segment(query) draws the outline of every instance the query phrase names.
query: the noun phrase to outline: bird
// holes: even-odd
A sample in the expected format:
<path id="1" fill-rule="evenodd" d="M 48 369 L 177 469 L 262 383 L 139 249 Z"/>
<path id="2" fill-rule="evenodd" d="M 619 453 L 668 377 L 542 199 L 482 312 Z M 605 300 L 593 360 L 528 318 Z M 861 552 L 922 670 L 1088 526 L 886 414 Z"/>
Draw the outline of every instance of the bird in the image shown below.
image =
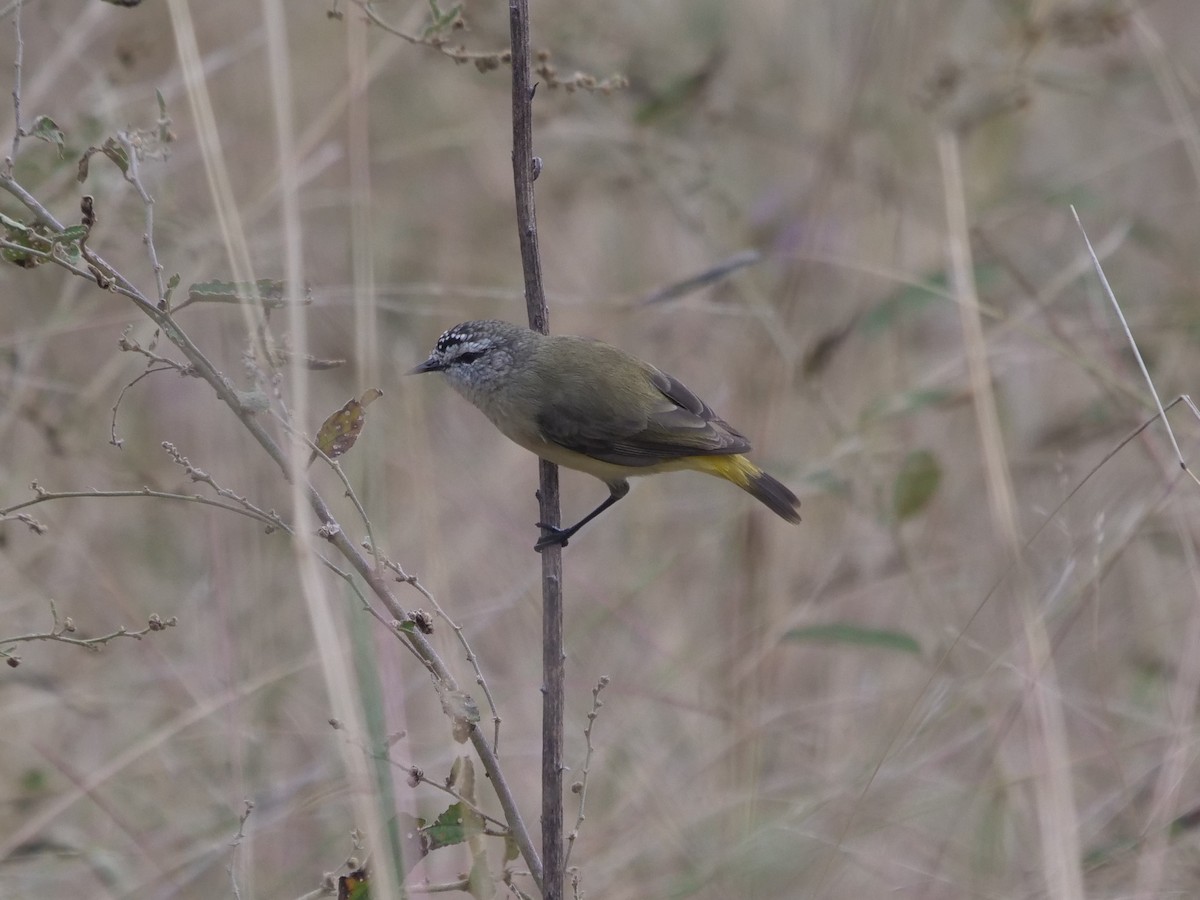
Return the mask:
<path id="1" fill-rule="evenodd" d="M 534 546 L 539 552 L 556 544 L 566 547 L 571 536 L 629 493 L 629 477 L 691 469 L 731 481 L 791 524 L 800 522 L 800 501 L 790 489 L 760 468 L 745 455 L 752 448 L 746 436 L 727 423 L 680 381 L 626 352 L 596 339 L 567 335 L 548 335 L 505 321 L 490 319 L 463 322 L 442 333 L 428 358 L 406 374 L 441 372 L 452 388 L 478 408 L 509 439 L 547 461 L 594 476 L 607 484 L 610 496 L 573 526 L 562 528 L 538 522 L 542 535 Z"/>

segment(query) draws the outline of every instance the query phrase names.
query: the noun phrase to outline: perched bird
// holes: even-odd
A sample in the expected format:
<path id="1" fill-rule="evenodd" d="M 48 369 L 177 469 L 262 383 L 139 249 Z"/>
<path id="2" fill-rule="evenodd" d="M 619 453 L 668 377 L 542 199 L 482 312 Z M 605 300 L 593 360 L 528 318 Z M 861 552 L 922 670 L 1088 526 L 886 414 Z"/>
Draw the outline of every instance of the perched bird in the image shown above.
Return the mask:
<path id="1" fill-rule="evenodd" d="M 575 336 L 547 335 L 497 319 L 464 322 L 442 333 L 428 359 L 408 373 L 442 372 L 451 386 L 483 412 L 511 440 L 548 461 L 592 475 L 608 484 L 610 496 L 575 525 L 561 529 L 538 523 L 544 534 L 534 547 L 539 551 L 554 544 L 564 545 L 581 527 L 629 493 L 628 477 L 682 470 L 694 470 L 721 477 L 740 487 L 790 523 L 799 522 L 799 499 L 783 484 L 759 468 L 744 455 L 751 448 L 747 438 L 723 420 L 679 381 L 625 352 L 600 341 Z"/>

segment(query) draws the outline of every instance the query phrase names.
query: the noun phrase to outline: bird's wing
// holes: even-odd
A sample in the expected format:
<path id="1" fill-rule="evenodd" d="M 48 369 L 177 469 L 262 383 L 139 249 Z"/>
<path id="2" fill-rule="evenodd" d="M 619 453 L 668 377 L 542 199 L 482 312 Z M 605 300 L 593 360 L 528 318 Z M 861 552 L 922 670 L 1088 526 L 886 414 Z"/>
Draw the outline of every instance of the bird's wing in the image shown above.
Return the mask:
<path id="1" fill-rule="evenodd" d="M 540 432 L 546 440 L 603 462 L 632 467 L 645 467 L 688 456 L 741 453 L 751 449 L 748 440 L 716 415 L 703 401 L 676 379 L 642 363 L 649 380 L 644 391 L 632 394 L 622 385 L 607 384 L 592 393 L 595 402 L 579 405 L 579 384 L 569 393 L 574 402 L 564 403 L 558 391 L 548 390 L 537 418 Z"/>

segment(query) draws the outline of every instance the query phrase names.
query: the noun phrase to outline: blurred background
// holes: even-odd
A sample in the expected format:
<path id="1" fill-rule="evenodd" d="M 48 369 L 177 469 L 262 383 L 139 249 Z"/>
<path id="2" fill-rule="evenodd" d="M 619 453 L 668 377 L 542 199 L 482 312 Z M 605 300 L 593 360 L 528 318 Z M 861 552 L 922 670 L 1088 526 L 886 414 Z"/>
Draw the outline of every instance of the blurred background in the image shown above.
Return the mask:
<path id="1" fill-rule="evenodd" d="M 803 496 L 803 522 L 793 529 L 731 486 L 689 472 L 645 481 L 565 550 L 568 783 L 581 775 L 593 686 L 611 676 L 593 733 L 586 819 L 571 858 L 592 898 L 1185 897 L 1198 890 L 1196 708 L 1200 679 L 1196 484 L 1183 474 L 1160 421 L 1125 442 L 1156 410 L 1069 210 L 1078 209 L 1165 402 L 1193 389 L 1199 369 L 1200 6 L 1190 0 L 868 0 L 532 3 L 533 45 L 549 54 L 534 105 L 540 243 L 553 330 L 603 338 L 676 375 L 754 442 L 757 461 Z M 361 441 L 342 461 L 386 556 L 417 576 L 469 639 L 502 716 L 500 753 L 530 827 L 538 827 L 541 633 L 535 463 L 438 379 L 403 379 L 445 328 L 470 318 L 526 319 L 513 211 L 509 70 L 485 62 L 508 45 L 506 4 L 466 0 L 442 51 L 391 34 L 351 2 L 286 3 L 286 66 L 268 52 L 271 3 L 25 0 L 20 16 L 22 123 L 48 114 L 65 134 L 65 148 L 25 138 L 14 175 L 58 217 L 76 223 L 81 193 L 94 194 L 100 219 L 90 245 L 150 292 L 143 204 L 115 166 L 94 156 L 86 185 L 76 181 L 78 157 L 120 129 L 154 127 L 161 92 L 176 136 L 167 159 L 143 161 L 160 263 L 183 284 L 236 277 L 229 246 L 248 255 L 256 278 L 285 277 L 286 226 L 300 229 L 310 354 L 348 364 L 309 376 L 309 434 L 350 397 L 379 386 Z M 241 517 L 191 505 L 132 498 L 62 500 L 25 510 L 50 530 L 0 523 L 0 645 L 22 659 L 0 675 L 0 896 L 301 897 L 358 850 L 347 759 L 376 747 L 369 736 L 336 729 L 320 658 L 333 644 L 357 670 L 364 707 L 393 736 L 394 809 L 433 819 L 448 798 L 403 780 L 411 764 L 439 782 L 460 753 L 424 671 L 333 576 L 334 634 L 310 617 L 291 543 Z M 29 499 L 31 489 L 204 491 L 159 446 L 166 441 L 228 489 L 289 518 L 289 487 L 207 384 L 167 372 L 138 381 L 113 408 L 146 359 L 117 349 L 123 329 L 149 347 L 154 328 L 129 302 L 52 266 L 0 271 L 0 508 Z M 179 312 L 180 322 L 228 378 L 248 389 L 246 321 L 235 306 L 206 303 Z M 84 638 L 174 615 L 177 627 L 92 652 L 60 643 L 2 641 L 51 628 L 51 600 Z M 299 220 L 284 221 L 277 109 L 292 107 Z M 430 25 L 429 4 L 379 1 L 377 16 L 411 38 Z M 564 519 L 573 522 L 607 494 L 596 480 L 564 473 Z M 421 861 L 413 880 L 445 881 L 471 864 L 455 847 Z M 312 471 L 356 541 L 366 532 L 329 469 Z M 0 95 L 11 91 L 17 42 L 11 4 L 0 27 Z M 1194 464 L 1200 427 L 1182 403 L 1168 413 L 1184 455 Z M 434 639 L 466 687 L 474 678 L 451 629 L 439 619 Z M 225 167 L 243 233 L 218 216 L 212 167 Z M 669 288 L 734 258 L 746 264 L 702 288 L 671 297 Z M 178 48 L 194 37 L 201 67 L 188 69 Z M 196 104 L 207 96 L 216 130 L 197 125 Z M 403 604 L 430 607 L 414 589 L 396 585 Z M 629 84 L 598 91 L 577 74 Z M 256 806 L 232 849 L 246 798 Z M 0 213 L 28 218 L 6 193 Z M 485 61 L 456 64 L 459 44 Z"/>

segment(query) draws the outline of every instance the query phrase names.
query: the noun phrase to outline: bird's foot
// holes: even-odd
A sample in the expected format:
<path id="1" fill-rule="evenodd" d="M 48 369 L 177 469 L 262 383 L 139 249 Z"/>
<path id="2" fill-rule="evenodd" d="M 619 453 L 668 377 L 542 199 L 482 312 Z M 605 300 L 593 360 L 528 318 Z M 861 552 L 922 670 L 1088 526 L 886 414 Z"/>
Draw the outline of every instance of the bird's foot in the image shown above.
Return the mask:
<path id="1" fill-rule="evenodd" d="M 562 547 L 567 547 L 569 538 L 573 535 L 574 531 L 568 528 L 564 529 L 541 522 L 537 522 L 536 526 L 546 532 L 535 544 L 535 551 L 540 552 L 551 546 L 558 545 Z"/>

